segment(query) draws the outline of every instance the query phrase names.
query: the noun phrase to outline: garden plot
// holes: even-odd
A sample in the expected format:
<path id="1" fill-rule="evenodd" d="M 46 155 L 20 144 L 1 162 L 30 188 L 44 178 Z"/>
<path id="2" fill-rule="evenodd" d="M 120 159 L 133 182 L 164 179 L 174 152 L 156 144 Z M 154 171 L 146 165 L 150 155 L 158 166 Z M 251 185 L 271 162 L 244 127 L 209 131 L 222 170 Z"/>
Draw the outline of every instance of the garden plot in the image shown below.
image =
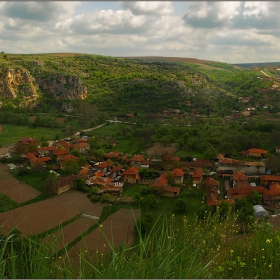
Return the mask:
<path id="1" fill-rule="evenodd" d="M 37 234 L 47 231 L 71 219 L 80 214 L 85 214 L 99 217 L 102 212 L 102 205 L 98 203 L 96 204 L 91 203 L 84 193 L 72 190 L 56 197 L 43 201 L 31 204 L 8 211 L 0 214 L 0 224 L 2 228 L 2 233 L 6 233 L 15 227 L 24 235 Z"/>
<path id="2" fill-rule="evenodd" d="M 82 216 L 73 222 L 60 229 L 44 238 L 43 242 L 48 245 L 48 243 L 55 253 L 62 249 L 82 234 L 87 230 L 94 224 L 96 223 L 97 219 L 93 219 L 83 216 Z"/>
<path id="3" fill-rule="evenodd" d="M 94 259 L 96 256 L 110 251 L 110 245 L 108 241 L 116 248 L 122 245 L 131 246 L 132 243 L 135 237 L 135 231 L 134 226 L 137 220 L 139 220 L 141 211 L 140 209 L 120 209 L 120 210 L 108 217 L 102 224 L 102 225 L 94 230 L 83 239 L 73 246 L 69 251 L 69 255 L 71 260 L 76 264 L 79 258 L 78 254 L 83 253 L 84 257 L 87 258 L 87 256 Z"/>
<path id="4" fill-rule="evenodd" d="M 32 199 L 38 196 L 41 192 L 25 184 L 22 184 L 10 174 L 10 173 L 3 169 L 3 164 L 0 169 L 0 192 L 5 195 L 9 197 L 14 201 L 18 203 L 22 203 Z"/>

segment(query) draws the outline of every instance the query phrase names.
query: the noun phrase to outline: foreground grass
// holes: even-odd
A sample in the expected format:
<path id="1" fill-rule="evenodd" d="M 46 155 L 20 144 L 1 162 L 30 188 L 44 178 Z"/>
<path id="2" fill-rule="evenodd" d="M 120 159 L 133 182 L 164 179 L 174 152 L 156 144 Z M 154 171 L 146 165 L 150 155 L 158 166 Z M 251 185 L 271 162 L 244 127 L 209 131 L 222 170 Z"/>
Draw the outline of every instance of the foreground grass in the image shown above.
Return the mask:
<path id="1" fill-rule="evenodd" d="M 225 278 L 231 279 L 244 278 L 250 278 L 269 279 L 278 278 L 280 269 L 277 264 L 280 260 L 279 246 L 280 242 L 280 234 L 272 229 L 266 221 L 256 221 L 251 227 L 249 232 L 245 234 L 239 233 L 235 217 L 231 215 L 224 219 L 216 215 L 205 220 L 199 220 L 196 216 L 192 222 L 186 217 L 174 215 L 170 218 L 166 216 L 161 217 L 160 226 L 159 221 L 155 222 L 151 232 L 141 233 L 141 228 L 136 228 L 139 240 L 131 247 L 122 246 L 115 249 L 111 244 L 111 252 L 104 255 L 98 252 L 90 252 L 86 250 L 80 254 L 78 263 L 73 263 L 67 254 L 62 256 L 54 255 L 52 248 L 30 238 L 25 238 L 15 234 L 0 238 L 0 278 L 7 278 L 112 278 L 119 279 L 128 278 L 148 278 L 152 279 L 159 278 L 165 279 L 178 278 L 214 278 L 218 279 Z"/>

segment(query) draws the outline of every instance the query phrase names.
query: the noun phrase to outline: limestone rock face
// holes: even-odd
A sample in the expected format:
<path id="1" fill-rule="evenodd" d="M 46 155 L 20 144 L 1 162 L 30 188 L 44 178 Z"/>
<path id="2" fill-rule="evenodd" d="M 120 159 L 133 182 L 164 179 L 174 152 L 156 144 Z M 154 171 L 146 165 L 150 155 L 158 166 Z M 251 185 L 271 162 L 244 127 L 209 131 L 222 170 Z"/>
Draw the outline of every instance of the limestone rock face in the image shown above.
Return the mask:
<path id="1" fill-rule="evenodd" d="M 29 72 L 28 70 L 20 68 L 2 68 L 2 72 L 0 72 L 0 97 L 11 99 L 17 98 L 19 95 L 25 99 L 33 99 L 38 96 L 37 91 L 37 87 L 35 79 Z"/>
<path id="2" fill-rule="evenodd" d="M 87 88 L 82 82 L 80 78 L 76 76 L 70 75 L 53 74 L 44 78 L 37 78 L 37 81 L 41 89 L 48 97 L 53 98 L 57 100 L 69 100 L 84 99 L 88 96 Z"/>

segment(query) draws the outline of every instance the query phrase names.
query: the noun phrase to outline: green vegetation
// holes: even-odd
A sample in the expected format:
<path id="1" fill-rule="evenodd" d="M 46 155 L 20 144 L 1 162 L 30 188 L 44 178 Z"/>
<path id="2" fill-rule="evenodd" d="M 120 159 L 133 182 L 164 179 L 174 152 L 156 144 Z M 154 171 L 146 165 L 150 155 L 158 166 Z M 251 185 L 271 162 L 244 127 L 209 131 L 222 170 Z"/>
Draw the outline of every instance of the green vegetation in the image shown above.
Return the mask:
<path id="1" fill-rule="evenodd" d="M 3 212 L 8 211 L 17 207 L 18 205 L 18 203 L 17 203 L 9 198 L 9 197 L 5 195 L 0 193 L 0 213 Z"/>

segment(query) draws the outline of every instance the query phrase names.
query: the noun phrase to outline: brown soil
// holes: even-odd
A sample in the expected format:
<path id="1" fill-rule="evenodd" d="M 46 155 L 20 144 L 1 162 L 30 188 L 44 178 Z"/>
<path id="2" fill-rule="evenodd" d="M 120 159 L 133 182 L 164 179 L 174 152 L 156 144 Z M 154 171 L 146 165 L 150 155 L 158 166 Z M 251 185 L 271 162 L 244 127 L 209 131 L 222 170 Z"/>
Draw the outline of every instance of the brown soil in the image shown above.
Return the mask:
<path id="1" fill-rule="evenodd" d="M 15 227 L 25 235 L 36 234 L 44 232 L 57 226 L 64 222 L 65 222 L 81 213 L 82 213 L 99 217 L 101 215 L 103 206 L 100 203 L 92 204 L 85 194 L 71 189 L 70 191 L 50 199 L 43 201 L 31 204 L 5 212 L 0 214 L 0 223 L 2 226 L 2 231 L 4 234 Z"/>
<path id="2" fill-rule="evenodd" d="M 56 118 L 57 123 L 60 124 L 64 124 L 65 122 L 65 118 Z"/>
<path id="3" fill-rule="evenodd" d="M 3 125 L 0 125 L 0 133 L 2 133 L 3 129 Z"/>
<path id="4" fill-rule="evenodd" d="M 99 227 L 86 236 L 83 240 L 79 241 L 74 247 L 70 249 L 69 254 L 70 258 L 73 262 L 77 264 L 79 257 L 80 252 L 85 259 L 95 259 L 105 253 L 111 251 L 109 242 L 116 248 L 124 244 L 124 245 L 131 246 L 133 241 L 135 237 L 135 228 L 134 230 L 135 221 L 139 220 L 141 211 L 140 209 L 133 209 L 133 213 L 131 209 L 121 209 L 110 216 L 102 223 L 102 227 Z"/>
<path id="5" fill-rule="evenodd" d="M 75 239 L 85 232 L 88 228 L 97 222 L 97 220 L 96 219 L 92 219 L 81 216 L 80 218 L 73 222 L 60 229 L 52 234 L 48 236 L 42 241 L 46 244 L 50 244 L 52 245 L 48 247 L 51 247 L 54 251 L 54 253 L 57 252 L 62 249 Z"/>
<path id="6" fill-rule="evenodd" d="M 1 193 L 9 197 L 14 201 L 20 203 L 22 203 L 32 199 L 36 197 L 40 194 L 40 192 L 29 186 L 25 184 L 22 184 L 16 179 L 6 170 L 7 166 L 2 164 L 0 164 L 0 193 Z"/>
<path id="7" fill-rule="evenodd" d="M 166 153 L 173 154 L 176 152 L 175 144 L 170 145 L 166 147 L 159 142 L 155 142 L 153 147 L 150 148 L 146 151 L 148 155 L 153 155 L 158 156 L 162 155 Z"/>
<path id="8" fill-rule="evenodd" d="M 28 119 L 29 122 L 35 122 L 36 118 L 36 116 L 30 116 Z"/>

